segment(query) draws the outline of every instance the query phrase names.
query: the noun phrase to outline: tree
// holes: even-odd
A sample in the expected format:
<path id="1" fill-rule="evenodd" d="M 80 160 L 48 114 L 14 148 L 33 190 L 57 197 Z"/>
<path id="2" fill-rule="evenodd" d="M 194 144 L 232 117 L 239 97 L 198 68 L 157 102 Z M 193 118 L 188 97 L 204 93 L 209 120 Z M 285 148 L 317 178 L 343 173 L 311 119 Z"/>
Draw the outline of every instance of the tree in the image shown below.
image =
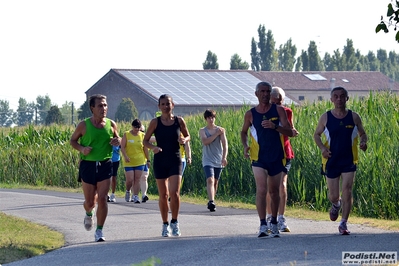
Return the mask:
<path id="1" fill-rule="evenodd" d="M 292 44 L 292 42 L 291 37 L 284 45 L 280 45 L 278 52 L 279 70 L 286 71 L 293 71 L 294 67 L 296 61 L 295 58 L 297 51 L 297 50 L 296 46 Z"/>
<path id="2" fill-rule="evenodd" d="M 62 115 L 64 119 L 65 124 L 73 124 L 74 120 L 74 117 L 72 117 L 72 113 L 75 117 L 77 113 L 75 106 L 74 108 L 74 106 L 73 102 L 71 102 L 65 101 L 61 108 L 59 108 Z"/>
<path id="3" fill-rule="evenodd" d="M 245 61 L 243 63 L 241 58 L 238 54 L 234 54 L 231 58 L 230 65 L 230 70 L 240 69 L 247 70 L 249 68 L 249 64 Z"/>
<path id="4" fill-rule="evenodd" d="M 86 100 L 80 107 L 78 111 L 78 120 L 84 120 L 84 119 L 92 116 L 92 113 L 89 104 L 88 100 Z"/>
<path id="5" fill-rule="evenodd" d="M 0 100 L 0 127 L 10 127 L 13 123 L 15 119 L 15 114 L 12 109 L 10 109 L 9 105 L 9 101 L 5 100 Z"/>
<path id="6" fill-rule="evenodd" d="M 323 71 L 323 65 L 320 56 L 318 52 L 316 43 L 314 41 L 310 41 L 310 43 L 308 49 L 308 55 L 309 71 Z"/>
<path id="7" fill-rule="evenodd" d="M 53 105 L 55 106 L 51 106 L 49 111 L 47 113 L 45 123 L 47 125 L 54 124 L 62 124 L 64 123 L 64 119 L 58 107 L 59 106 Z"/>
<path id="8" fill-rule="evenodd" d="M 47 113 L 51 106 L 51 101 L 48 95 L 44 96 L 40 96 L 40 94 L 36 99 L 37 105 L 36 103 L 37 111 L 37 112 L 39 115 L 37 119 L 37 124 L 44 124 L 46 120 Z"/>
<path id="9" fill-rule="evenodd" d="M 257 50 L 257 44 L 254 38 L 252 38 L 251 45 L 251 69 L 255 71 L 259 71 L 260 69 L 260 56 Z"/>
<path id="10" fill-rule="evenodd" d="M 309 58 L 307 52 L 308 51 L 302 50 L 302 52 L 300 56 L 300 60 L 302 68 L 300 69 L 303 71 L 309 71 L 310 69 L 309 62 Z"/>
<path id="11" fill-rule="evenodd" d="M 386 33 L 390 32 L 389 31 L 387 27 L 394 26 L 394 31 L 398 30 L 397 29 L 397 25 L 399 22 L 399 2 L 394 0 L 395 4 L 395 9 L 394 6 L 390 3 L 388 4 L 387 17 L 389 17 L 388 21 L 384 21 L 383 15 L 382 17 L 381 15 L 381 21 L 377 26 L 375 30 L 377 34 L 379 32 L 382 30 Z M 395 40 L 399 43 L 399 31 L 398 31 L 395 36 Z"/>
<path id="12" fill-rule="evenodd" d="M 122 101 L 117 108 L 117 110 L 115 114 L 115 121 L 118 122 L 130 122 L 134 120 L 134 119 L 138 117 L 138 112 L 133 102 L 130 98 L 123 98 Z"/>
<path id="13" fill-rule="evenodd" d="M 217 61 L 217 55 L 213 53 L 209 50 L 207 54 L 207 57 L 203 64 L 203 69 L 219 69 L 219 65 Z"/>
<path id="14" fill-rule="evenodd" d="M 273 35 L 271 30 L 267 31 L 267 34 L 266 31 L 265 26 L 259 25 L 258 30 L 259 41 L 258 43 L 260 62 L 260 66 L 262 71 L 269 71 L 276 70 L 277 62 L 277 57 L 275 53 L 275 43 Z"/>
<path id="15" fill-rule="evenodd" d="M 24 126 L 33 123 L 33 120 L 35 112 L 35 102 L 27 103 L 26 99 L 22 98 L 19 98 L 19 105 L 17 111 L 17 117 L 16 124 L 19 126 Z"/>
<path id="16" fill-rule="evenodd" d="M 356 71 L 357 69 L 357 65 L 358 61 L 356 57 L 355 50 L 354 45 L 353 47 L 353 42 L 351 39 L 347 39 L 347 44 L 344 46 L 343 51 L 344 70 L 347 71 Z"/>

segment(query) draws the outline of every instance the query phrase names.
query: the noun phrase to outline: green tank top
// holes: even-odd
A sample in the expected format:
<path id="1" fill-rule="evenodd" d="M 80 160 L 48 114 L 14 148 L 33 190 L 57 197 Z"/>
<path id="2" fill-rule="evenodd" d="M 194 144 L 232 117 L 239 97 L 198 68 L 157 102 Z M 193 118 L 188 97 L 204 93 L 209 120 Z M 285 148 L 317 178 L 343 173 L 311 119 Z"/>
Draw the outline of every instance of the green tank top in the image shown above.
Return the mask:
<path id="1" fill-rule="evenodd" d="M 113 138 L 113 133 L 110 119 L 106 118 L 105 119 L 106 122 L 104 128 L 96 128 L 91 122 L 90 117 L 85 120 L 86 127 L 86 131 L 84 135 L 80 139 L 80 144 L 85 147 L 88 146 L 92 147 L 91 152 L 87 155 L 83 155 L 81 152 L 81 159 L 89 161 L 103 161 L 112 157 L 112 145 L 109 144 L 111 138 Z"/>

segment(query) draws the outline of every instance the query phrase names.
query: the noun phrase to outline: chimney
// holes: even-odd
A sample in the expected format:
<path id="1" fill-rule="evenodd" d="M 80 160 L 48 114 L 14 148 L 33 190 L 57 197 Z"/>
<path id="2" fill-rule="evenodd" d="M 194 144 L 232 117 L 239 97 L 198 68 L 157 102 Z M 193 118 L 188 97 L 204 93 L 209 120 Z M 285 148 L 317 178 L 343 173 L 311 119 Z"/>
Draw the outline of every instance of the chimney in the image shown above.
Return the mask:
<path id="1" fill-rule="evenodd" d="M 330 89 L 332 90 L 335 86 L 335 81 L 336 79 L 335 78 L 331 78 L 330 81 Z"/>

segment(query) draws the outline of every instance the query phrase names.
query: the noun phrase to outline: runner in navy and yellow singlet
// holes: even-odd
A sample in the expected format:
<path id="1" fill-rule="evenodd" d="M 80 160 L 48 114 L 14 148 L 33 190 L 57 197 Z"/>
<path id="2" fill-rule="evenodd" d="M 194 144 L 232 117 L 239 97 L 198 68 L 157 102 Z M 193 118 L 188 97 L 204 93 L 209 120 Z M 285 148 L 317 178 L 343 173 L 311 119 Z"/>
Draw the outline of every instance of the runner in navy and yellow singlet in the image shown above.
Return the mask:
<path id="1" fill-rule="evenodd" d="M 328 191 L 328 196 L 332 206 L 330 210 L 330 219 L 333 221 L 337 220 L 342 203 L 342 218 L 338 229 L 341 234 L 346 235 L 351 234 L 347 228 L 347 222 L 352 206 L 352 189 L 355 177 L 356 166 L 358 161 L 358 145 L 362 151 L 367 150 L 367 136 L 362 124 L 360 116 L 356 113 L 346 108 L 346 103 L 349 99 L 347 90 L 342 87 L 334 87 L 331 92 L 331 100 L 334 105 L 334 109 L 325 113 L 320 118 L 314 136 L 315 142 L 322 152 L 322 174 L 326 176 Z M 342 196 L 340 199 L 340 180 L 342 180 Z M 321 141 L 324 134 L 325 142 Z"/>
<path id="2" fill-rule="evenodd" d="M 277 226 L 277 215 L 279 203 L 279 188 L 281 173 L 284 169 L 284 163 L 285 159 L 282 134 L 289 136 L 294 136 L 298 133 L 295 129 L 291 129 L 286 113 L 283 107 L 270 103 L 270 97 L 272 86 L 266 82 L 261 82 L 256 85 L 255 95 L 258 97 L 259 104 L 245 113 L 243 126 L 241 132 L 241 140 L 244 147 L 244 156 L 251 159 L 252 163 L 252 168 L 256 184 L 256 205 L 260 221 L 260 225 L 258 237 L 264 237 L 268 235 L 268 230 L 266 222 L 266 198 L 267 190 L 270 194 L 272 203 L 271 233 L 274 238 L 280 235 Z M 248 132 L 250 128 L 251 142 L 249 147 L 248 143 Z"/>

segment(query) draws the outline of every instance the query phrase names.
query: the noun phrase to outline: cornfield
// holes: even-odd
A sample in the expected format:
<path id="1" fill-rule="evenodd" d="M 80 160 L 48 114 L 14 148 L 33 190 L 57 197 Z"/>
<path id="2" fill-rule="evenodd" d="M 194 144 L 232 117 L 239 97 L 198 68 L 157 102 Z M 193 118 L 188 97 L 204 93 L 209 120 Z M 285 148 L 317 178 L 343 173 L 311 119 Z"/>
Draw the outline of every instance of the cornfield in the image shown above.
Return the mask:
<path id="1" fill-rule="evenodd" d="M 353 191 L 354 202 L 353 212 L 360 216 L 389 219 L 399 219 L 399 167 L 397 161 L 399 157 L 399 97 L 388 92 L 370 93 L 366 99 L 351 99 L 348 103 L 348 107 L 360 114 L 369 139 L 367 152 L 360 151 L 360 158 Z M 25 184 L 41 186 L 54 186 L 75 188 L 81 185 L 77 181 L 79 153 L 69 145 L 69 139 L 74 130 L 73 126 L 61 126 L 54 125 L 47 127 L 1 128 L 0 150 L 0 184 Z M 327 189 L 324 177 L 320 174 L 321 154 L 313 140 L 313 135 L 320 115 L 333 107 L 331 103 L 325 101 L 299 106 L 292 106 L 295 126 L 301 134 L 297 138 L 290 138 L 295 154 L 288 180 L 288 197 L 290 205 L 308 206 L 310 209 L 326 211 L 331 207 L 327 197 Z M 217 110 L 216 124 L 225 128 L 229 146 L 228 164 L 222 173 L 217 197 L 225 199 L 253 203 L 255 196 L 255 184 L 249 160 L 244 159 L 240 135 L 244 114 L 250 107 L 245 107 L 239 110 L 225 109 Z M 185 171 L 182 186 L 182 194 L 189 194 L 206 197 L 206 184 L 201 162 L 202 158 L 202 148 L 198 131 L 207 124 L 201 114 L 184 117 L 191 135 L 192 163 Z M 124 178 L 123 167 L 119 168 L 117 190 L 124 191 Z M 157 194 L 155 181 L 150 170 L 149 185 L 149 193 Z M 119 123 L 120 136 L 131 127 L 129 123 Z"/>

